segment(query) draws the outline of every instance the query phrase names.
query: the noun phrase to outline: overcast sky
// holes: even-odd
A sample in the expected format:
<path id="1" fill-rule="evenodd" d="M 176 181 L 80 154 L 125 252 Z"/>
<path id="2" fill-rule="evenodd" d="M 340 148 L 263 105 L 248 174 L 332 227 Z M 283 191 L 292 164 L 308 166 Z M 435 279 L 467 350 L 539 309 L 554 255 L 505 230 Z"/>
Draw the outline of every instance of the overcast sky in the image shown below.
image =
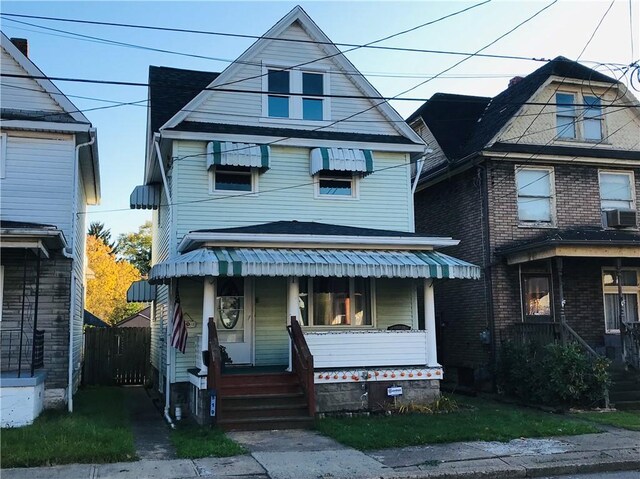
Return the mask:
<path id="1" fill-rule="evenodd" d="M 251 44 L 252 40 L 216 36 L 152 31 L 19 18 L 13 18 L 32 25 L 20 24 L 3 16 L 0 27 L 9 37 L 28 37 L 31 58 L 47 76 L 147 82 L 149 64 L 220 72 Z M 2 0 L 1 12 L 136 24 L 254 35 L 261 35 L 295 6 L 296 2 L 179 2 L 23 1 L 17 2 Z M 142 183 L 146 119 L 146 107 L 142 104 L 85 112 L 98 131 L 102 182 L 102 201 L 100 206 L 90 208 L 88 221 L 103 221 L 115 234 L 133 231 L 151 215 L 147 212 L 128 210 L 129 195 L 134 186 Z M 480 2 L 336 2 L 324 1 L 299 3 L 333 41 L 339 43 L 364 44 L 421 24 Z M 575 60 L 587 43 L 612 1 L 559 1 L 527 24 L 489 48 L 485 53 L 551 58 L 562 55 Z M 468 12 L 389 40 L 381 45 L 473 53 L 553 1 L 493 1 Z M 461 56 L 439 54 L 360 49 L 346 54 L 354 64 L 384 96 L 394 96 L 458 62 Z M 580 60 L 606 74 L 619 76 L 619 71 L 591 62 L 629 64 L 639 57 L 640 0 L 616 0 Z M 542 64 L 534 61 L 475 58 L 463 63 L 442 77 L 428 82 L 408 95 L 415 98 L 429 98 L 435 91 L 493 96 L 505 88 L 511 76 L 529 74 Z M 106 106 L 107 102 L 78 98 L 71 95 L 121 102 L 134 102 L 147 99 L 146 88 L 75 83 L 58 81 L 57 85 L 82 110 Z M 210 57 L 205 59 L 107 44 L 41 28 L 41 26 L 149 47 Z M 393 106 L 405 118 L 419 106 L 419 102 L 392 102 Z"/>

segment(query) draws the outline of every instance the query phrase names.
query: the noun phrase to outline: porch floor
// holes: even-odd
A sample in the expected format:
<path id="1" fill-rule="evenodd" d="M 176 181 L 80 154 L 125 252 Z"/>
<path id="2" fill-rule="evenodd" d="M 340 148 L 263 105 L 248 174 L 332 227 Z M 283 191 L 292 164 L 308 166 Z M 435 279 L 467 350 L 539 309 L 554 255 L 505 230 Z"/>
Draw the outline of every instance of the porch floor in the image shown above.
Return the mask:
<path id="1" fill-rule="evenodd" d="M 231 366 L 226 366 L 222 372 L 223 375 L 247 375 L 268 374 L 281 373 L 285 372 L 289 365 L 256 366 L 237 366 L 229 365 Z"/>

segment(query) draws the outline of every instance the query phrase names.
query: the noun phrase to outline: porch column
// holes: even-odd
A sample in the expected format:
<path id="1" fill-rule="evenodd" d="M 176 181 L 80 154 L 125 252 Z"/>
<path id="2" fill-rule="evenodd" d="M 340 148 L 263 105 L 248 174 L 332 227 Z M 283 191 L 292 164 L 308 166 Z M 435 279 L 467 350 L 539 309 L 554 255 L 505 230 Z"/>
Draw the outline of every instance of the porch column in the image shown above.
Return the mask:
<path id="1" fill-rule="evenodd" d="M 436 330 L 435 311 L 434 288 L 434 283 L 433 279 L 424 279 L 424 301 L 425 323 L 426 336 L 427 362 L 427 366 L 438 366 L 437 355 Z"/>
<path id="2" fill-rule="evenodd" d="M 292 316 L 299 320 L 299 281 L 297 277 L 289 277 L 288 280 L 288 303 L 287 326 L 291 324 Z M 288 370 L 292 371 L 291 339 L 289 336 L 289 359 Z"/>
<path id="3" fill-rule="evenodd" d="M 208 276 L 204 278 L 202 318 L 201 349 L 202 352 L 208 350 L 208 324 L 209 318 L 213 318 L 215 315 L 215 304 L 216 282 L 214 277 Z M 205 364 L 201 354 L 200 353 L 199 364 L 199 368 L 202 373 L 207 373 L 209 365 Z"/>
<path id="4" fill-rule="evenodd" d="M 622 262 L 621 258 L 616 258 L 616 280 L 618 292 L 618 307 L 620 338 L 622 357 L 623 362 L 626 362 L 625 345 L 626 328 L 625 323 L 626 318 L 625 315 L 625 303 L 622 285 Z"/>

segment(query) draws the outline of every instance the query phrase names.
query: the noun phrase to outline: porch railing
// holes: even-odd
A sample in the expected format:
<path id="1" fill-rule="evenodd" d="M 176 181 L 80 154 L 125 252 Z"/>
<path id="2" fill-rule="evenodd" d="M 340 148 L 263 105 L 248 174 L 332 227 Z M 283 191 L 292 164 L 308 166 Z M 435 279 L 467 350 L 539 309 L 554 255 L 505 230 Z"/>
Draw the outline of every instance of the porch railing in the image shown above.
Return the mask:
<path id="1" fill-rule="evenodd" d="M 623 343 L 623 349 L 624 359 L 627 364 L 637 370 L 640 370 L 640 322 L 632 322 L 630 323 L 624 322 L 624 334 L 622 335 Z"/>
<path id="2" fill-rule="evenodd" d="M 510 340 L 517 343 L 533 343 L 542 345 L 561 341 L 561 326 L 559 322 L 541 321 L 530 321 L 512 324 L 510 329 L 503 332 L 502 340 Z"/>
<path id="3" fill-rule="evenodd" d="M 308 413 L 312 418 L 315 414 L 315 396 L 314 373 L 314 363 L 313 358 L 306 341 L 302 329 L 295 316 L 291 316 L 291 323 L 287 328 L 291 341 L 291 353 L 293 370 L 298 376 L 302 387 L 305 393 L 307 399 Z"/>
<path id="4" fill-rule="evenodd" d="M 222 383 L 222 361 L 219 340 L 215 323 L 213 318 L 209 318 L 208 325 L 208 351 L 209 349 L 207 380 L 207 386 L 210 391 L 217 390 L 218 398 L 216 406 L 216 419 L 219 421 L 221 417 L 221 412 L 219 396 Z"/>
<path id="5" fill-rule="evenodd" d="M 35 370 L 44 367 L 44 330 L 36 330 L 33 335 L 29 332 L 18 329 L 0 329 L 0 363 L 2 372 L 17 372 L 19 376 L 32 376 Z"/>

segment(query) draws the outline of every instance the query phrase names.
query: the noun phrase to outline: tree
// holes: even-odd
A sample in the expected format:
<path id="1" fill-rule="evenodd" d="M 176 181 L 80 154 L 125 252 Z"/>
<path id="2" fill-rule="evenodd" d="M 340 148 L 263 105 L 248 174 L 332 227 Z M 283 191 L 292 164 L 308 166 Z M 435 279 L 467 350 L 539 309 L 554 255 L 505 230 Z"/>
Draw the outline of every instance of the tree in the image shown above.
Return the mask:
<path id="1" fill-rule="evenodd" d="M 134 232 L 120 235 L 117 242 L 116 248 L 118 252 L 118 257 L 131 263 L 139 270 L 141 275 L 146 276 L 150 269 L 152 240 L 151 229 L 152 223 L 149 220 L 139 227 L 137 233 Z"/>
<path id="2" fill-rule="evenodd" d="M 110 229 L 106 228 L 102 222 L 95 221 L 91 222 L 88 231 L 88 235 L 94 236 L 100 240 L 106 245 L 108 246 L 112 254 L 115 254 L 117 251 L 117 247 L 115 243 L 111 240 L 111 233 Z"/>
<path id="3" fill-rule="evenodd" d="M 88 266 L 90 270 L 90 276 L 87 281 L 86 309 L 93 314 L 106 321 L 113 324 L 142 309 L 144 305 L 140 303 L 126 303 L 126 293 L 130 285 L 141 278 L 140 272 L 130 262 L 123 260 L 118 260 L 107 245 L 95 235 L 87 235 L 87 250 Z"/>

